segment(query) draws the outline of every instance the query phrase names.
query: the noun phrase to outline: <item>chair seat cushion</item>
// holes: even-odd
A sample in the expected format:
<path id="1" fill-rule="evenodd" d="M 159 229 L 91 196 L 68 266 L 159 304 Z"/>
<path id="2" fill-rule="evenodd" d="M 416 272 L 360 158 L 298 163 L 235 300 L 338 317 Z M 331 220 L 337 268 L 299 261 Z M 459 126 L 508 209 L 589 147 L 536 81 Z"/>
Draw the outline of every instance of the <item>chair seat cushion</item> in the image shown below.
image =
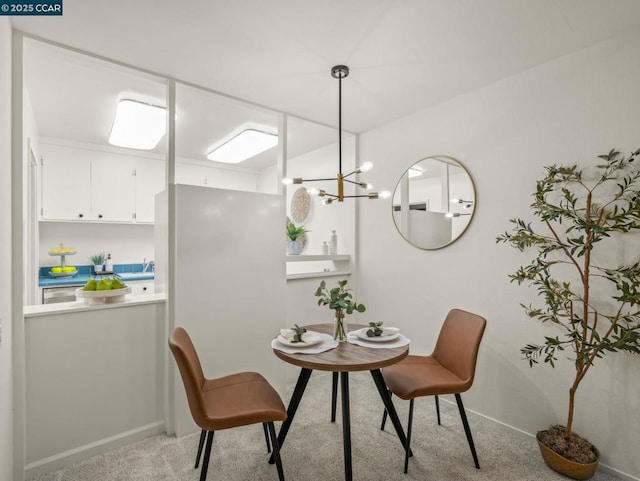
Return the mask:
<path id="1" fill-rule="evenodd" d="M 383 369 L 382 374 L 389 389 L 400 398 L 406 400 L 421 396 L 461 393 L 469 389 L 473 380 L 463 380 L 445 368 L 435 359 L 431 356 L 420 356 L 410 355 L 398 363 Z"/>
<path id="2" fill-rule="evenodd" d="M 244 372 L 205 381 L 202 388 L 205 415 L 204 426 L 199 426 L 203 429 L 213 431 L 257 423 L 277 421 L 284 421 L 287 417 L 285 408 L 278 394 L 262 375 L 254 372 Z"/>

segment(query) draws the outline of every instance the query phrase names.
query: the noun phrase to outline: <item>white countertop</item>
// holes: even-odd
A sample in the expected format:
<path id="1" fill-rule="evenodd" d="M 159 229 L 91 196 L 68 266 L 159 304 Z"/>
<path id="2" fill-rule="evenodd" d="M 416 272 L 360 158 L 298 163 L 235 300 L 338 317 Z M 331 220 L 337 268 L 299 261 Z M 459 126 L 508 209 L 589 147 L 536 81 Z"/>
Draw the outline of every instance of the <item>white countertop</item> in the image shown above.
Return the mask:
<path id="1" fill-rule="evenodd" d="M 24 318 L 34 317 L 71 312 L 78 312 L 92 310 L 120 308 L 148 304 L 165 302 L 167 296 L 163 293 L 156 293 L 154 294 L 130 295 L 126 295 L 123 302 L 106 304 L 90 305 L 82 300 L 71 302 L 24 306 Z"/>

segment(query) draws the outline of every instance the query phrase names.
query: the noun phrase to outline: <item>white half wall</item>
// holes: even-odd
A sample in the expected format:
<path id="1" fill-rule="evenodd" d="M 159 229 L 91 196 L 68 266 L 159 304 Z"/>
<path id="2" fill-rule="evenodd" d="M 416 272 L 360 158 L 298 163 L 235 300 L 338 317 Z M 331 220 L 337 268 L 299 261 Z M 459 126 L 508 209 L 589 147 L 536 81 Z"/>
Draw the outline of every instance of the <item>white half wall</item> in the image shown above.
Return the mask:
<path id="1" fill-rule="evenodd" d="M 510 228 L 509 218 L 533 219 L 528 206 L 545 164 L 589 161 L 615 147 L 626 152 L 640 147 L 639 29 L 590 47 L 361 135 L 361 158 L 375 162 L 376 168 L 367 174 L 375 185 L 394 184 L 413 162 L 431 155 L 449 155 L 461 161 L 468 169 L 477 186 L 477 213 L 465 234 L 451 246 L 437 251 L 420 251 L 403 240 L 393 225 L 390 201 L 360 204 L 358 286 L 359 301 L 366 304 L 369 316 L 400 326 L 412 340 L 411 353 L 430 354 L 446 312 L 455 307 L 473 311 L 486 317 L 488 325 L 480 352 L 476 382 L 465 398 L 466 407 L 531 434 L 553 423 L 565 423 L 572 369 L 571 362 L 560 362 L 554 370 L 544 365 L 531 370 L 521 358 L 520 348 L 528 342 L 538 342 L 555 331 L 526 317 L 519 304 L 537 300 L 534 290 L 511 284 L 507 276 L 530 258 L 503 244 L 496 245 L 495 237 Z M 614 353 L 596 364 L 578 390 L 575 430 L 601 448 L 603 464 L 640 480 L 640 458 L 637 453 L 640 418 L 640 385 L 637 381 L 640 357 Z"/>
<path id="2" fill-rule="evenodd" d="M 282 196 L 184 185 L 176 185 L 176 255 L 175 292 L 169 292 L 170 301 L 175 303 L 174 325 L 184 327 L 190 335 L 198 353 L 206 377 L 213 378 L 243 371 L 258 371 L 284 396 L 285 364 L 272 353 L 270 342 L 284 325 L 286 320 L 285 239 L 285 210 Z M 175 409 L 174 420 L 176 436 L 181 436 L 197 429 L 188 408 L 184 389 L 180 375 L 172 357 L 170 364 L 174 370 L 173 392 Z"/>
<path id="3" fill-rule="evenodd" d="M 12 205 L 11 200 L 11 60 L 12 33 L 8 17 L 0 17 L 0 243 L 3 247 L 0 251 L 0 265 L 11 266 L 11 247 L 12 243 L 11 226 Z M 12 404 L 13 391 L 12 386 L 12 325 L 11 277 L 6 274 L 0 277 L 0 427 L 0 480 L 12 480 L 13 466 L 13 427 Z"/>
<path id="4" fill-rule="evenodd" d="M 52 471 L 115 448 L 164 431 L 164 353 L 166 348 L 163 300 L 156 303 L 102 307 L 85 311 L 54 313 L 30 316 L 25 319 L 26 360 L 26 478 Z"/>

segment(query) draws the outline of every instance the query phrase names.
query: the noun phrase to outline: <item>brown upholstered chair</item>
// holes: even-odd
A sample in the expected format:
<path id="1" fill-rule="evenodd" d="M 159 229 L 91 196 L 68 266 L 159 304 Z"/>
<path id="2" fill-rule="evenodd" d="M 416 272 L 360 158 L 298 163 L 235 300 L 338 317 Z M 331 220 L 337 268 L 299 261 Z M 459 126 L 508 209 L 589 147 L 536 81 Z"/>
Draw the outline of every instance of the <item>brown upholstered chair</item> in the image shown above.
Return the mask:
<path id="1" fill-rule="evenodd" d="M 254 372 L 244 372 L 215 379 L 205 378 L 197 353 L 187 332 L 182 327 L 177 327 L 172 332 L 169 339 L 169 345 L 177 364 L 183 381 L 190 410 L 195 423 L 207 434 L 206 445 L 202 467 L 200 481 L 206 480 L 214 431 L 258 423 L 266 423 L 271 439 L 274 457 L 280 481 L 284 481 L 284 477 L 274 425 L 274 421 L 284 421 L 287 417 L 286 410 L 280 397 L 264 377 Z M 205 436 L 201 436 L 199 451 L 196 463 L 197 467 Z"/>
<path id="2" fill-rule="evenodd" d="M 486 320 L 478 315 L 454 308 L 448 314 L 443 324 L 433 353 L 429 356 L 420 356 L 410 355 L 398 363 L 381 370 L 389 391 L 404 400 L 410 400 L 404 470 L 407 474 L 408 462 L 411 451 L 410 446 L 413 412 L 413 405 L 415 397 L 435 395 L 439 425 L 440 421 L 438 395 L 454 394 L 456 399 L 466 436 L 469 444 L 476 468 L 480 467 L 468 422 L 460 394 L 467 391 L 473 383 L 479 346 L 486 326 Z M 381 428 L 383 430 L 387 414 L 385 410 Z"/>

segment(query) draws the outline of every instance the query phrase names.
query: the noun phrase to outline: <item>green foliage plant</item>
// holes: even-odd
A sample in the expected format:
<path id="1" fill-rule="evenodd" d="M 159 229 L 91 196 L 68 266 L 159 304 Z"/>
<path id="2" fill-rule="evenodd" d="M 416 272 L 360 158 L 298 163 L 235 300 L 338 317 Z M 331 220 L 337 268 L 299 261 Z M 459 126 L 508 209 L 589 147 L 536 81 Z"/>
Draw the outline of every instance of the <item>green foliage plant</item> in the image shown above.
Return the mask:
<path id="1" fill-rule="evenodd" d="M 575 373 L 569 392 L 569 406 L 564 438 L 571 439 L 576 390 L 596 360 L 616 351 L 640 354 L 640 258 L 637 247 L 640 228 L 640 172 L 636 160 L 640 149 L 626 156 L 615 150 L 597 157 L 601 160 L 594 166 L 546 166 L 546 176 L 537 182 L 532 209 L 539 222 L 534 226 L 518 218 L 511 220 L 512 230 L 497 237 L 497 242 L 504 242 L 521 251 L 534 250 L 537 254 L 528 265 L 520 267 L 510 278 L 512 282 L 533 286 L 544 301 L 543 306 L 522 305 L 528 316 L 558 329 L 559 335 L 546 336 L 543 344 L 527 344 L 520 351 L 532 367 L 541 359 L 554 368 L 560 351 L 570 351 Z M 623 265 L 610 261 L 619 254 L 623 242 L 636 246 L 633 260 Z"/>
<path id="2" fill-rule="evenodd" d="M 336 325 L 336 331 L 333 337 L 341 341 L 346 340 L 346 330 L 344 324 L 344 320 L 345 314 L 351 314 L 355 311 L 360 313 L 365 312 L 366 308 L 363 304 L 358 304 L 352 297 L 351 290 L 345 288 L 348 280 L 342 280 L 338 282 L 338 286 L 328 290 L 325 280 L 322 280 L 314 295 L 318 298 L 318 306 L 326 306 L 335 311 Z"/>
<path id="3" fill-rule="evenodd" d="M 307 332 L 306 328 L 298 326 L 296 323 L 292 329 L 294 332 L 294 337 L 292 341 L 294 343 L 304 342 L 302 338 L 303 334 Z"/>
<path id="4" fill-rule="evenodd" d="M 383 321 L 378 321 L 380 322 L 369 322 L 369 328 L 366 332 L 367 337 L 379 337 L 381 336 L 383 332 L 383 328 L 381 327 L 383 323 Z"/>
<path id="5" fill-rule="evenodd" d="M 105 252 L 100 252 L 98 253 L 93 255 L 89 258 L 93 265 L 100 265 L 104 264 L 104 263 L 106 256 Z"/>
<path id="6" fill-rule="evenodd" d="M 309 231 L 302 225 L 296 227 L 294 223 L 288 222 L 286 231 L 288 239 L 292 241 L 296 241 L 300 237 Z"/>

